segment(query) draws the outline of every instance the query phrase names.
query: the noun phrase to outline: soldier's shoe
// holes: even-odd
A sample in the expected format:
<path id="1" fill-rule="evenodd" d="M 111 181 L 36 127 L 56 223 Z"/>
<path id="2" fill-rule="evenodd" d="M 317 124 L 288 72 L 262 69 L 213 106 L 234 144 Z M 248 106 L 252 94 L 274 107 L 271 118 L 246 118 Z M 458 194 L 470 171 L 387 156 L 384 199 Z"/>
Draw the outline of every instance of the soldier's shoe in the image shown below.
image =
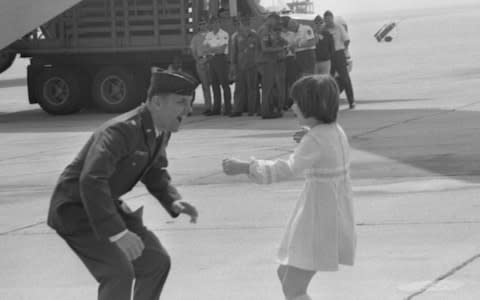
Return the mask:
<path id="1" fill-rule="evenodd" d="M 212 110 L 208 109 L 206 110 L 201 114 L 206 115 L 208 115 L 212 112 L 210 111 Z"/>
<path id="2" fill-rule="evenodd" d="M 281 117 L 277 114 L 270 114 L 268 115 L 264 115 L 263 114 L 262 119 L 273 119 Z"/>
<path id="3" fill-rule="evenodd" d="M 349 105 L 349 109 L 354 109 L 356 107 L 355 103 L 350 103 Z"/>
<path id="4" fill-rule="evenodd" d="M 209 116 L 219 115 L 222 113 L 215 111 L 211 111 L 205 115 Z"/>
<path id="5" fill-rule="evenodd" d="M 241 117 L 242 115 L 242 113 L 240 112 L 236 112 L 232 113 L 228 116 L 233 117 Z"/>

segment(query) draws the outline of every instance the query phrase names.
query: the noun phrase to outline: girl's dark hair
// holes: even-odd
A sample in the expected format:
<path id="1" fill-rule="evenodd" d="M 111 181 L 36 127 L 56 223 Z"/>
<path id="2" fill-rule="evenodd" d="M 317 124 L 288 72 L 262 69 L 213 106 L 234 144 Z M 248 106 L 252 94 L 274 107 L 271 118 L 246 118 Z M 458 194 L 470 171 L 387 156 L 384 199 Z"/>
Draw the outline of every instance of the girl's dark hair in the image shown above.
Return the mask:
<path id="1" fill-rule="evenodd" d="M 305 118 L 312 117 L 321 122 L 327 124 L 332 123 L 336 121 L 339 107 L 339 90 L 334 78 L 329 75 L 308 75 L 297 80 L 290 89 L 290 96 L 297 105 Z"/>

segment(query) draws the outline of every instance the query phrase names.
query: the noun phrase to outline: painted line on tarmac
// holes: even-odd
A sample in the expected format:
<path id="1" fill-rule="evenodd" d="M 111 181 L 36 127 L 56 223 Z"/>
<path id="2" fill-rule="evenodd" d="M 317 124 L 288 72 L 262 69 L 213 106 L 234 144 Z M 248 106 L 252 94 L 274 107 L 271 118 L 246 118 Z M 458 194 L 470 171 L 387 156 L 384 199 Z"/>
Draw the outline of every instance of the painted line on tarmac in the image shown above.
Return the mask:
<path id="1" fill-rule="evenodd" d="M 480 254 L 476 254 L 459 265 L 442 275 L 438 277 L 424 286 L 424 287 L 412 294 L 408 296 L 405 300 L 409 300 L 413 299 L 413 298 L 423 294 L 429 290 L 433 289 L 436 285 L 441 284 L 441 282 L 448 278 L 452 276 L 457 272 L 464 268 L 470 264 L 471 264 L 476 260 L 480 258 Z"/>

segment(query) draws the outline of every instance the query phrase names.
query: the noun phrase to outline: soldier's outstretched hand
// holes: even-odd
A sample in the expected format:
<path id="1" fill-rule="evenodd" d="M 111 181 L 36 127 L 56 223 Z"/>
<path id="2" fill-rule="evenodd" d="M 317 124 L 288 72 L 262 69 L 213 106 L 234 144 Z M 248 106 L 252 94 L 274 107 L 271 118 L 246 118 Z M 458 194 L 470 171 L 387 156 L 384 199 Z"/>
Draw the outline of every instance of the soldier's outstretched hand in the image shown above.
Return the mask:
<path id="1" fill-rule="evenodd" d="M 190 216 L 190 222 L 192 223 L 196 223 L 197 221 L 198 216 L 198 212 L 196 208 L 191 204 L 185 201 L 181 200 L 177 200 L 173 202 L 172 207 L 173 210 L 178 213 L 185 214 L 189 216 Z"/>

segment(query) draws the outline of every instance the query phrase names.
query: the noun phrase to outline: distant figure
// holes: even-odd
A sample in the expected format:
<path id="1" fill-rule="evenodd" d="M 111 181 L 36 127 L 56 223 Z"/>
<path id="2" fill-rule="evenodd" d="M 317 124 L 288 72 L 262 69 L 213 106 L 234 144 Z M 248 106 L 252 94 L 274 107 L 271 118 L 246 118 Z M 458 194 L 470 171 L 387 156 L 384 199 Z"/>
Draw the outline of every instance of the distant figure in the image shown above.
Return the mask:
<path id="1" fill-rule="evenodd" d="M 234 108 L 233 113 L 229 116 L 234 117 L 241 116 L 246 105 L 248 111 L 248 115 L 252 116 L 257 112 L 259 104 L 257 96 L 258 74 L 255 58 L 257 57 L 259 49 L 259 43 L 258 36 L 255 31 L 250 28 L 250 19 L 247 15 L 239 19 L 239 30 L 232 40 L 232 67 L 234 71 L 236 80 L 235 87 Z"/>
<path id="2" fill-rule="evenodd" d="M 352 84 L 347 67 L 347 59 L 346 52 L 348 52 L 348 48 L 350 41 L 348 34 L 343 26 L 335 23 L 333 13 L 327 10 L 324 14 L 324 20 L 326 25 L 326 29 L 332 34 L 334 42 L 335 50 L 332 60 L 331 70 L 330 74 L 334 77 L 337 72 L 340 84 L 345 90 L 349 104 L 350 109 L 355 108 L 355 102 Z"/>
<path id="3" fill-rule="evenodd" d="M 258 33 L 260 46 L 260 51 L 257 60 L 262 79 L 262 84 L 261 114 L 263 119 L 269 119 L 282 117 L 283 111 L 283 107 L 285 100 L 285 56 L 287 45 L 286 41 L 281 38 L 279 26 L 280 17 L 277 13 L 270 13 L 262 26 L 258 29 Z M 276 90 L 277 101 L 274 104 L 274 94 Z"/>
<path id="4" fill-rule="evenodd" d="M 325 25 L 322 17 L 319 14 L 314 20 L 314 28 L 317 42 L 316 43 L 316 47 L 315 51 L 316 53 L 315 74 L 330 74 L 331 64 L 331 60 L 335 52 L 335 48 L 333 38 L 331 34 L 325 29 Z"/>
<path id="5" fill-rule="evenodd" d="M 229 73 L 228 58 L 229 34 L 220 28 L 220 23 L 218 18 L 212 17 L 210 20 L 210 30 L 206 35 L 204 43 L 207 47 L 210 57 L 210 73 L 213 92 L 213 98 L 214 102 L 212 111 L 207 115 L 220 115 L 221 113 L 222 100 L 220 86 L 222 86 L 224 98 L 224 108 L 223 115 L 231 115 L 231 92 L 229 82 Z"/>
<path id="6" fill-rule="evenodd" d="M 287 16 L 281 16 L 281 25 L 282 29 L 281 36 L 287 43 L 287 47 L 285 61 L 285 94 L 286 96 L 285 101 L 284 110 L 288 110 L 291 106 L 293 104 L 293 100 L 289 96 L 288 92 L 293 83 L 298 79 L 298 72 L 299 74 L 297 63 L 296 65 L 295 53 L 294 51 L 296 43 L 295 36 L 295 32 L 289 30 L 288 25 L 291 18 Z"/>
<path id="7" fill-rule="evenodd" d="M 225 174 L 230 175 L 245 174 L 253 181 L 260 184 L 268 184 L 294 178 L 300 175 L 305 177 L 304 187 L 286 227 L 277 255 L 278 266 L 278 275 L 281 282 L 284 295 L 287 300 L 310 300 L 306 290 L 315 273 L 337 271 L 340 265 L 354 265 L 356 249 L 356 235 L 353 202 L 353 196 L 350 177 L 350 149 L 346 135 L 337 121 L 339 102 L 338 90 L 334 79 L 329 75 L 311 75 L 300 78 L 292 87 L 291 95 L 294 100 L 292 108 L 301 126 L 310 127 L 308 132 L 288 159 L 264 160 L 256 159 L 244 161 L 233 158 L 223 160 L 222 164 Z"/>
<path id="8" fill-rule="evenodd" d="M 313 29 L 308 25 L 300 24 L 296 21 L 292 19 L 289 23 L 289 29 L 295 33 L 295 37 L 296 43 L 294 50 L 295 51 L 296 61 L 299 73 L 298 75 L 301 76 L 314 74 L 315 68 L 315 60 L 316 62 L 315 53 L 315 45 L 316 41 Z"/>
<path id="9" fill-rule="evenodd" d="M 222 0 L 221 2 L 221 6 L 218 11 L 218 17 L 222 19 L 229 18 L 230 16 L 229 1 L 227 0 Z"/>
<path id="10" fill-rule="evenodd" d="M 190 48 L 194 59 L 196 63 L 196 70 L 201 83 L 203 93 L 204 97 L 205 109 L 203 112 L 204 115 L 210 114 L 212 111 L 212 105 L 210 85 L 210 69 L 209 58 L 210 60 L 208 49 L 204 44 L 206 36 L 208 31 L 207 22 L 205 19 L 201 19 L 198 24 L 199 28 L 197 33 L 193 37 L 190 44 Z"/>
<path id="11" fill-rule="evenodd" d="M 171 72 L 183 72 L 183 61 L 181 57 L 179 56 L 174 56 L 172 63 L 168 66 L 167 70 Z"/>

